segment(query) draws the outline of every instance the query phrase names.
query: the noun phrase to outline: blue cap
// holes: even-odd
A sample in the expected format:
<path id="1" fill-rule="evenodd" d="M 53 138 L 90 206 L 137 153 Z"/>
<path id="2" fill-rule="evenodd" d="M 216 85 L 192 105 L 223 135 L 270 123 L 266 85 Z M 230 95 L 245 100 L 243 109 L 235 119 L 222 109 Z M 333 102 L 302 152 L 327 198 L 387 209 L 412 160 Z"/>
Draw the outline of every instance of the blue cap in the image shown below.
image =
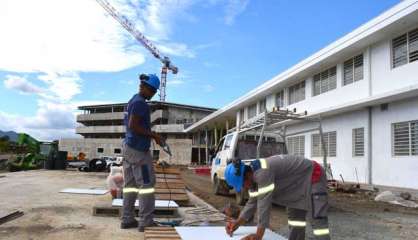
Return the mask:
<path id="1" fill-rule="evenodd" d="M 148 79 L 141 80 L 141 82 L 146 84 L 151 87 L 156 91 L 159 89 L 160 85 L 160 81 L 158 77 L 154 74 L 149 74 L 147 75 Z"/>
<path id="2" fill-rule="evenodd" d="M 236 170 L 237 170 L 233 163 L 231 163 L 227 165 L 224 175 L 225 177 L 225 179 L 228 185 L 234 188 L 236 192 L 241 192 L 241 188 L 243 187 L 244 179 L 244 173 L 245 165 L 242 163 L 238 163 L 240 164 L 239 169 L 240 167 L 240 175 L 236 175 Z"/>

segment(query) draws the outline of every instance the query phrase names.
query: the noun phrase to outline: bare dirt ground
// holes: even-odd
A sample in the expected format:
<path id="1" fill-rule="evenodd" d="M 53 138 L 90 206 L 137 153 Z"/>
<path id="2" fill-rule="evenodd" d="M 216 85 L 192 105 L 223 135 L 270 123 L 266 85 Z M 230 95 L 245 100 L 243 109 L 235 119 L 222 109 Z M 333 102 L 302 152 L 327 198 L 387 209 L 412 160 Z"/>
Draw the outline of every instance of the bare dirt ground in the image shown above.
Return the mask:
<path id="1" fill-rule="evenodd" d="M 394 239 L 413 240 L 418 239 L 418 209 L 412 209 L 373 201 L 371 196 L 362 194 L 330 193 L 330 206 L 329 216 L 331 235 L 332 239 L 369 239 L 390 240 Z M 209 177 L 196 175 L 189 171 L 182 171 L 183 177 L 188 187 L 192 190 L 194 194 L 220 210 L 222 209 L 227 201 L 234 201 L 234 196 L 217 196 L 212 193 L 212 186 Z M 285 208 L 278 206 L 272 207 L 271 222 L 271 228 L 280 234 L 287 236 L 288 232 L 287 223 L 287 216 Z M 312 239 L 311 230 L 307 228 L 307 233 L 308 239 Z"/>
<path id="2" fill-rule="evenodd" d="M 33 171 L 10 173 L 1 173 L 5 177 L 0 178 L 0 213 L 7 213 L 17 210 L 24 211 L 24 216 L 7 223 L 0 225 L 0 239 L 33 240 L 40 239 L 44 240 L 69 239 L 90 239 L 94 240 L 117 239 L 143 239 L 143 234 L 134 229 L 124 230 L 120 230 L 120 220 L 115 217 L 96 217 L 92 216 L 92 209 L 96 202 L 110 201 L 110 195 L 104 195 L 97 196 L 89 195 L 66 194 L 58 192 L 64 188 L 105 188 L 105 183 L 106 173 L 83 173 L 76 171 L 53 171 L 37 170 Z"/>

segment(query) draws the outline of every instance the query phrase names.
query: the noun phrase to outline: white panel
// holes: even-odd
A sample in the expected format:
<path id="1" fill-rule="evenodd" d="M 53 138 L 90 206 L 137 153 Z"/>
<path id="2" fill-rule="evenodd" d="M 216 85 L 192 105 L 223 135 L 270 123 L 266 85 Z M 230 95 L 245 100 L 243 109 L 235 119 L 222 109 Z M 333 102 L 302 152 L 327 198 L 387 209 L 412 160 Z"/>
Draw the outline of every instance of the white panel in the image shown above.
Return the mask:
<path id="1" fill-rule="evenodd" d="M 177 208 L 179 207 L 177 203 L 175 201 L 159 200 L 155 200 L 155 207 L 158 208 L 164 208 L 162 207 L 169 208 Z M 113 199 L 112 204 L 112 206 L 121 207 L 123 206 L 123 199 Z M 137 207 L 139 206 L 139 202 L 140 201 L 136 200 L 135 205 L 135 207 Z"/>
<path id="2" fill-rule="evenodd" d="M 232 237 L 227 234 L 224 227 L 175 227 L 176 231 L 180 236 L 182 240 L 209 240 L 220 239 L 239 240 L 246 236 L 250 234 L 256 233 L 258 227 L 254 226 L 242 226 L 235 232 Z M 262 240 L 287 240 L 282 236 L 273 232 L 269 229 L 266 229 L 265 233 Z"/>
<path id="3" fill-rule="evenodd" d="M 82 194 L 99 195 L 107 194 L 108 190 L 102 189 L 84 189 L 72 188 L 68 188 L 60 191 L 60 193 L 65 193 Z"/>

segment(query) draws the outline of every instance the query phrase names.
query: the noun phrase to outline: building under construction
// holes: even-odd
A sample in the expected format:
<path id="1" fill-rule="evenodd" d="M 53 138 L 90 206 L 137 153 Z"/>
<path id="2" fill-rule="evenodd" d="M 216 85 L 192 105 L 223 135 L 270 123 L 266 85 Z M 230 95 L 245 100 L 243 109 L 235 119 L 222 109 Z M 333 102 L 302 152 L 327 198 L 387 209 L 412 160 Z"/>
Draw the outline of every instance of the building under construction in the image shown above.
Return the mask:
<path id="1" fill-rule="evenodd" d="M 122 155 L 122 144 L 125 133 L 124 117 L 127 106 L 127 103 L 114 104 L 81 106 L 78 109 L 82 112 L 77 117 L 78 125 L 75 132 L 84 138 L 74 139 L 61 139 L 59 143 L 59 149 L 68 152 L 70 158 L 85 158 L 90 159 L 108 156 L 114 157 Z M 172 156 L 170 160 L 167 155 L 158 145 L 154 144 L 151 147 L 155 159 L 161 158 L 175 164 L 187 165 L 191 163 L 206 162 L 206 157 L 205 138 L 185 133 L 184 129 L 208 115 L 217 109 L 203 107 L 156 101 L 150 101 L 151 117 L 152 130 L 158 133 L 167 140 L 172 152 Z"/>

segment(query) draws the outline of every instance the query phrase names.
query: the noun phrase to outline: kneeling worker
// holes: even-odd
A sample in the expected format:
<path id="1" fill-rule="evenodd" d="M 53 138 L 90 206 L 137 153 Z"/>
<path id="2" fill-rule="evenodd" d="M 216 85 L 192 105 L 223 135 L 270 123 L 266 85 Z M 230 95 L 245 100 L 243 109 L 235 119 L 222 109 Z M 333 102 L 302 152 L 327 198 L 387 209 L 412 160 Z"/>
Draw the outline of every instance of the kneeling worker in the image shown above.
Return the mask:
<path id="1" fill-rule="evenodd" d="M 272 202 L 287 207 L 288 212 L 289 240 L 301 240 L 305 239 L 305 235 L 306 217 L 312 218 L 311 222 L 315 239 L 322 239 L 326 240 L 330 239 L 327 214 L 328 206 L 327 181 L 325 171 L 317 162 L 306 159 L 300 156 L 286 155 L 277 155 L 268 158 L 255 160 L 248 165 L 246 165 L 239 160 L 235 161 L 227 166 L 225 172 L 225 177 L 227 184 L 231 186 L 238 192 L 249 189 L 249 199 L 237 220 L 231 220 L 227 222 L 226 231 L 230 235 L 243 224 L 252 218 L 257 209 L 258 215 L 258 225 L 257 232 L 244 238 L 246 240 L 261 240 L 265 230 L 269 225 Z"/>
<path id="2" fill-rule="evenodd" d="M 161 137 L 155 133 L 151 132 L 150 117 L 150 110 L 146 100 L 150 100 L 155 94 L 159 88 L 160 82 L 157 76 L 153 74 L 147 75 L 143 74 L 139 77 L 141 81 L 139 89 L 139 93 L 135 94 L 128 103 L 127 110 L 127 115 L 125 115 L 126 135 L 123 146 L 123 154 L 124 158 L 123 163 L 124 184 L 123 193 L 123 210 L 121 227 L 122 229 L 139 227 L 139 231 L 143 232 L 144 228 L 155 225 L 153 218 L 153 213 L 155 205 L 154 189 L 155 179 L 152 157 L 149 150 L 150 148 L 151 139 L 155 140 L 157 144 L 161 145 Z M 134 204 L 138 196 L 139 200 L 139 223 L 134 218 Z"/>

